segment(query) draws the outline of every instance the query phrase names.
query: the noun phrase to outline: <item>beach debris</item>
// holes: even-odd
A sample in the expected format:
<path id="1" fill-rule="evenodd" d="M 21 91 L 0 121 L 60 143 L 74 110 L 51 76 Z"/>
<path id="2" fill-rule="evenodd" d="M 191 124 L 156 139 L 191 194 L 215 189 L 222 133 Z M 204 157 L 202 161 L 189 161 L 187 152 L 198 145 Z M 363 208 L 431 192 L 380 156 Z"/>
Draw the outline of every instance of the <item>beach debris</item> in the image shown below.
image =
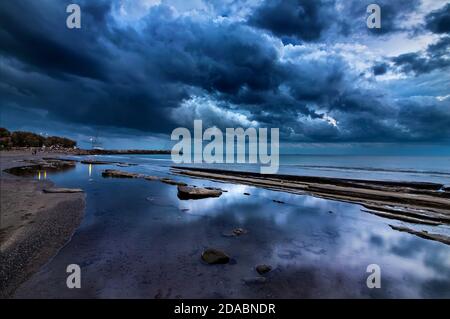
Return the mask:
<path id="1" fill-rule="evenodd" d="M 242 235 L 248 233 L 248 231 L 242 228 L 239 227 L 234 229 L 230 232 L 225 232 L 224 231 L 223 236 L 228 237 L 237 237 Z"/>
<path id="2" fill-rule="evenodd" d="M 247 285 L 253 285 L 264 284 L 266 282 L 266 278 L 264 277 L 248 277 L 250 278 L 245 278 L 241 280 Z"/>
<path id="3" fill-rule="evenodd" d="M 222 193 L 222 191 L 203 188 L 198 187 L 196 188 L 188 186 L 183 186 L 179 185 L 177 189 L 178 189 L 178 198 L 182 200 L 195 199 L 200 199 L 212 197 L 220 197 Z"/>
<path id="4" fill-rule="evenodd" d="M 281 204 L 285 204 L 285 202 L 279 200 L 275 200 L 274 198 L 273 202 Z"/>
<path id="5" fill-rule="evenodd" d="M 80 193 L 85 192 L 81 189 L 73 188 L 46 188 L 48 189 L 43 189 L 43 192 L 46 193 Z"/>
<path id="6" fill-rule="evenodd" d="M 255 268 L 257 272 L 261 275 L 265 274 L 271 271 L 272 269 L 273 268 L 269 265 L 263 264 L 259 265 L 258 264 Z"/>
<path id="7" fill-rule="evenodd" d="M 142 176 L 140 174 L 123 171 L 110 169 L 109 169 L 102 171 L 102 176 L 105 177 L 127 178 L 137 178 Z"/>
<path id="8" fill-rule="evenodd" d="M 411 234 L 426 239 L 440 242 L 445 244 L 450 245 L 450 237 L 445 235 L 430 233 L 424 230 L 420 231 L 417 231 L 406 227 L 400 226 L 388 225 L 394 230 L 410 233 Z"/>
<path id="9" fill-rule="evenodd" d="M 212 248 L 208 248 L 203 252 L 201 256 L 202 260 L 209 264 L 226 264 L 230 261 L 230 257 L 224 252 L 217 249 Z"/>

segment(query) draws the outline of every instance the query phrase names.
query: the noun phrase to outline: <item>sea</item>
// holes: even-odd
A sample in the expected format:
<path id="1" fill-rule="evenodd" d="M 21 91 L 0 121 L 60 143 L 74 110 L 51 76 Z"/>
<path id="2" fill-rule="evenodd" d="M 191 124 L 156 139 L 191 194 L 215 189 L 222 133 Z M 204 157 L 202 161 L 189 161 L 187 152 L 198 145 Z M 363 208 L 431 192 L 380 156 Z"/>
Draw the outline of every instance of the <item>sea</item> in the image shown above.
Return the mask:
<path id="1" fill-rule="evenodd" d="M 171 175 L 170 168 L 173 164 L 169 155 L 108 156 L 92 156 L 93 159 L 132 163 L 137 166 L 121 167 L 114 165 L 85 165 L 80 163 L 72 170 L 55 173 L 41 174 L 32 178 L 49 178 L 61 187 L 75 187 L 84 189 L 86 194 L 86 212 L 81 224 L 67 243 L 51 260 L 21 286 L 16 293 L 16 298 L 305 298 L 450 298 L 450 246 L 394 230 L 389 225 L 401 226 L 450 236 L 449 226 L 425 226 L 379 217 L 365 211 L 360 205 L 302 195 L 291 194 L 244 185 L 224 183 Z M 281 155 L 279 173 L 284 174 L 399 181 L 419 181 L 450 185 L 450 157 L 428 156 L 327 156 Z M 167 177 L 200 187 L 218 187 L 226 191 L 220 197 L 197 200 L 182 200 L 177 197 L 177 187 L 156 181 L 133 179 L 103 178 L 101 172 L 106 169 L 117 169 L 140 173 Z M 201 259 L 201 253 L 208 248 L 220 249 L 231 257 L 230 263 L 223 265 L 207 265 Z M 66 284 L 67 266 L 75 263 L 81 267 L 81 289 L 69 289 Z M 248 171 L 259 171 L 259 165 L 241 164 L 214 164 L 201 166 Z M 371 288 L 366 284 L 374 264 L 381 270 L 381 288 Z M 271 265 L 272 269 L 268 274 L 261 276 L 254 269 L 259 264 Z M 235 228 L 244 228 L 247 232 L 241 236 L 231 237 L 227 235 Z"/>

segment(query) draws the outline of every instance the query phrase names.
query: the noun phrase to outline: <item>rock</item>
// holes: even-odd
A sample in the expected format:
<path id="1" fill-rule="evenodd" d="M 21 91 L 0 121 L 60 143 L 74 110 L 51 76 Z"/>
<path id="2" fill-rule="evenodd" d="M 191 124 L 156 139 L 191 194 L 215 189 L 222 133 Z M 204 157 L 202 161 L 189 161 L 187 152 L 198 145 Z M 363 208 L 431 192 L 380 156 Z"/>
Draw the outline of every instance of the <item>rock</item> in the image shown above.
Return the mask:
<path id="1" fill-rule="evenodd" d="M 242 228 L 236 228 L 229 232 L 225 232 L 224 231 L 223 236 L 228 237 L 237 237 L 241 235 L 246 234 L 248 231 Z"/>
<path id="2" fill-rule="evenodd" d="M 244 194 L 243 192 L 243 195 L 250 196 L 250 193 L 245 192 Z"/>
<path id="3" fill-rule="evenodd" d="M 46 189 L 43 189 L 43 192 L 46 193 L 80 193 L 85 192 L 81 189 L 71 188 L 50 188 Z"/>
<path id="4" fill-rule="evenodd" d="M 258 264 L 255 268 L 257 272 L 261 275 L 265 274 L 271 271 L 272 269 L 273 268 L 269 265 L 263 264 L 259 265 Z"/>
<path id="5" fill-rule="evenodd" d="M 248 231 L 242 228 L 237 228 L 232 231 L 232 232 L 235 236 L 239 236 L 243 234 L 246 234 L 247 232 Z"/>
<path id="6" fill-rule="evenodd" d="M 102 176 L 105 177 L 127 178 L 137 178 L 141 176 L 140 174 L 123 171 L 110 169 L 109 169 L 102 171 Z"/>
<path id="7" fill-rule="evenodd" d="M 146 175 L 145 177 L 144 175 L 144 179 L 152 181 L 159 181 L 161 178 L 157 176 Z"/>
<path id="8" fill-rule="evenodd" d="M 220 188 L 212 187 L 205 187 L 205 189 L 212 190 L 217 190 L 223 192 L 229 192 L 226 190 L 224 190 Z M 197 186 L 192 186 L 195 187 Z"/>
<path id="9" fill-rule="evenodd" d="M 222 251 L 216 249 L 210 248 L 204 251 L 201 256 L 202 260 L 209 264 L 226 264 L 230 261 L 230 257 L 225 253 Z"/>
<path id="10" fill-rule="evenodd" d="M 118 163 L 117 166 L 120 167 L 126 167 L 133 166 L 133 165 L 126 163 Z"/>
<path id="11" fill-rule="evenodd" d="M 187 184 L 183 182 L 176 181 L 169 178 L 161 178 L 160 181 L 167 184 L 172 185 L 183 186 L 187 186 Z"/>
<path id="12" fill-rule="evenodd" d="M 220 197 L 222 193 L 222 191 L 218 190 L 212 190 L 198 187 L 196 188 L 188 186 L 183 186 L 179 185 L 178 188 L 178 198 L 182 200 L 193 199 L 201 199 L 211 197 Z"/>
<path id="13" fill-rule="evenodd" d="M 100 165 L 110 165 L 115 164 L 117 163 L 109 161 L 105 161 L 97 160 L 88 159 L 86 160 L 81 160 L 80 163 L 83 164 Z"/>
<path id="14" fill-rule="evenodd" d="M 243 282 L 248 285 L 263 284 L 266 282 L 266 278 L 264 277 L 249 277 L 251 278 L 246 278 L 242 279 Z"/>
<path id="15" fill-rule="evenodd" d="M 285 204 L 285 202 L 278 200 L 273 200 L 273 202 L 281 204 Z"/>

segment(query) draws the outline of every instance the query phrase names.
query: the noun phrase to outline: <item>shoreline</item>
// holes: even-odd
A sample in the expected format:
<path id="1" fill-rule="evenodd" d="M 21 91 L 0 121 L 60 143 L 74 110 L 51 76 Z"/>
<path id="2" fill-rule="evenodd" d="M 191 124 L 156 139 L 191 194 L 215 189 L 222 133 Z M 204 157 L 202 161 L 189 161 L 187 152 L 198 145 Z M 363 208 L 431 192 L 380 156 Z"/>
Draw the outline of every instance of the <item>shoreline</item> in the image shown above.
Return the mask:
<path id="1" fill-rule="evenodd" d="M 40 180 L 8 174 L 4 170 L 22 166 L 30 166 L 24 161 L 35 160 L 42 160 L 43 156 L 50 154 L 57 156 L 67 154 L 56 154 L 52 152 L 41 154 L 32 155 L 28 152 L 22 151 L 0 152 L 1 164 L 0 188 L 1 192 L 0 204 L 1 206 L 0 225 L 0 284 L 2 288 L 0 292 L 0 298 L 12 298 L 17 288 L 51 259 L 69 240 L 80 224 L 85 212 L 85 193 L 44 193 L 44 190 L 55 186 L 51 180 Z"/>

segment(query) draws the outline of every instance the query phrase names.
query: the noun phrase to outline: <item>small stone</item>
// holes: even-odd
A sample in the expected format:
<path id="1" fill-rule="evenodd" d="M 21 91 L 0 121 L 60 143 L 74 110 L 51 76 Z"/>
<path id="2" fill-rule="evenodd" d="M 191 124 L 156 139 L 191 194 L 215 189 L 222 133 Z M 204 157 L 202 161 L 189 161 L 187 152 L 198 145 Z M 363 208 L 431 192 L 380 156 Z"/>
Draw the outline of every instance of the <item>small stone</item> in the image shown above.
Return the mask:
<path id="1" fill-rule="evenodd" d="M 271 271 L 272 269 L 273 268 L 269 265 L 263 264 L 259 265 L 258 264 L 255 268 L 257 272 L 261 275 L 265 274 Z"/>
<path id="2" fill-rule="evenodd" d="M 213 248 L 209 248 L 204 251 L 201 256 L 202 260 L 209 264 L 226 264 L 230 261 L 230 257 L 225 253 L 222 251 Z"/>
<path id="3" fill-rule="evenodd" d="M 248 231 L 242 228 L 236 228 L 231 231 L 224 232 L 221 234 L 225 237 L 237 237 L 247 233 Z"/>
<path id="4" fill-rule="evenodd" d="M 243 195 L 250 196 L 250 193 L 244 192 Z"/>
<path id="5" fill-rule="evenodd" d="M 239 236 L 243 234 L 245 234 L 248 232 L 245 229 L 241 228 L 237 228 L 232 231 L 232 232 L 235 236 Z"/>
<path id="6" fill-rule="evenodd" d="M 249 278 L 246 278 L 242 279 L 243 282 L 248 285 L 253 285 L 264 284 L 266 282 L 266 278 L 264 277 L 253 277 Z"/>

